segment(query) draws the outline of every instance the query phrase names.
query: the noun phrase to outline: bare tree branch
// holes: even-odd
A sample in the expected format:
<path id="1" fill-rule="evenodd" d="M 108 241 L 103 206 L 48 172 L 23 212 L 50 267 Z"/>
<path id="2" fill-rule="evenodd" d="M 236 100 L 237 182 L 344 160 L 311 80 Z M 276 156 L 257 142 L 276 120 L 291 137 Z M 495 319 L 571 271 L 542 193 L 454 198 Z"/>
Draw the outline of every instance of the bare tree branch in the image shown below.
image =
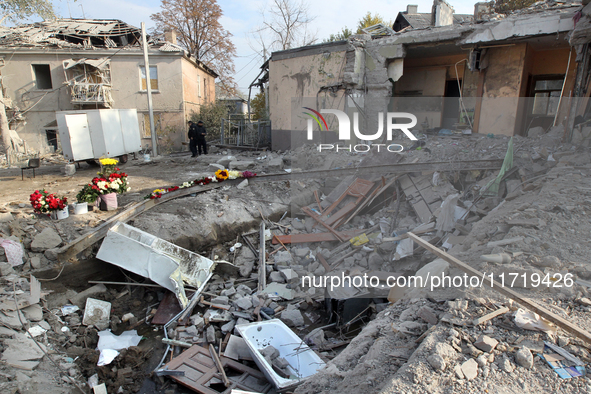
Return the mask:
<path id="1" fill-rule="evenodd" d="M 219 20 L 223 13 L 216 0 L 162 0 L 161 11 L 155 14 L 151 15 L 151 19 L 156 22 L 156 31 L 160 33 L 168 29 L 174 29 L 178 35 L 178 42 L 201 61 L 213 69 L 219 76 L 219 80 L 224 91 L 229 95 L 234 95 L 238 89 L 233 77 L 235 71 L 233 58 L 236 54 L 236 49 L 231 40 L 232 34 L 223 28 Z"/>
<path id="2" fill-rule="evenodd" d="M 309 5 L 303 0 L 274 0 L 271 7 L 267 12 L 261 10 L 263 21 L 261 27 L 251 32 L 250 35 L 262 50 L 262 57 L 268 57 L 270 51 L 285 50 L 301 46 L 310 45 L 318 40 L 315 32 L 311 37 L 308 31 L 308 25 L 316 18 L 309 15 Z M 255 49 L 253 43 L 248 43 L 252 48 L 258 51 L 258 48 Z"/>

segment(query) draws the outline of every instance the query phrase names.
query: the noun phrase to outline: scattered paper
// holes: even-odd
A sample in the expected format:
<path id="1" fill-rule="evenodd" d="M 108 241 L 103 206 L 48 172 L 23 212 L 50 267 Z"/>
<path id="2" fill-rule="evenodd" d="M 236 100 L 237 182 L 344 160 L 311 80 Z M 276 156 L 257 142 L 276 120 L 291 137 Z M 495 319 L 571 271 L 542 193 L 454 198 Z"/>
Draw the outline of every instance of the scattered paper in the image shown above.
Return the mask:
<path id="1" fill-rule="evenodd" d="M 66 316 L 70 314 L 74 313 L 79 310 L 79 307 L 75 305 L 64 305 L 63 307 L 62 305 L 61 311 L 63 316 Z"/>
<path id="2" fill-rule="evenodd" d="M 118 350 L 126 349 L 132 346 L 137 346 L 143 337 L 138 335 L 136 330 L 125 331 L 119 336 L 115 335 L 109 330 L 106 330 L 98 332 L 99 338 L 97 349 L 101 351 L 99 358 L 98 366 L 106 365 L 110 364 L 119 353 Z"/>
<path id="3" fill-rule="evenodd" d="M 0 244 L 5 250 L 7 260 L 11 265 L 13 267 L 23 264 L 23 249 L 21 243 L 8 239 L 0 239 Z"/>
<path id="4" fill-rule="evenodd" d="M 515 322 L 518 327 L 525 329 L 537 331 L 543 331 L 550 334 L 556 334 L 557 328 L 550 323 L 541 318 L 538 314 L 528 311 L 519 308 L 515 315 Z"/>

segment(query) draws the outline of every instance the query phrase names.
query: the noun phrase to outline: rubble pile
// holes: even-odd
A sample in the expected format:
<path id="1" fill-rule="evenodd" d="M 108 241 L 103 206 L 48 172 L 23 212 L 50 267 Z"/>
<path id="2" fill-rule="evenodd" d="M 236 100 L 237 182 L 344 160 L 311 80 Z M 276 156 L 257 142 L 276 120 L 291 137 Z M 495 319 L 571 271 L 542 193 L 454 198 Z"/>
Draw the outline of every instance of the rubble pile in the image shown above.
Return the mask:
<path id="1" fill-rule="evenodd" d="M 585 199 L 590 190 L 591 159 L 583 146 L 559 143 L 561 131 L 555 128 L 551 133 L 527 138 L 473 135 L 425 135 L 424 144 L 407 144 L 404 154 L 385 157 L 346 152 L 324 155 L 310 146 L 287 152 L 246 152 L 220 151 L 218 155 L 196 159 L 194 167 L 173 180 L 194 179 L 221 169 L 254 171 L 259 176 L 239 188 L 232 184 L 160 204 L 126 223 L 142 232 L 142 241 L 159 263 L 132 261 L 150 272 L 127 270 L 127 253 L 109 253 L 109 259 L 123 258 L 118 280 L 95 284 L 38 282 L 40 268 L 58 268 L 58 251 L 107 217 L 98 212 L 57 221 L 33 215 L 29 204 L 16 200 L 2 208 L 0 262 L 3 289 L 1 302 L 2 390 L 28 390 L 43 379 L 51 379 L 57 391 L 70 389 L 72 385 L 103 387 L 109 392 L 136 392 L 145 389 L 147 380 L 163 390 L 184 385 L 196 392 L 211 387 L 271 393 L 286 387 L 295 392 L 412 392 L 535 391 L 586 392 L 591 390 L 585 368 L 591 359 L 589 343 L 527 309 L 515 299 L 479 283 L 410 286 L 409 278 L 436 276 L 462 277 L 466 272 L 418 244 L 414 237 L 437 247 L 482 273 L 482 278 L 504 278 L 505 285 L 540 304 L 580 330 L 591 331 L 588 315 L 591 311 L 589 255 L 585 235 L 590 227 Z M 198 283 L 186 263 L 197 253 L 212 263 L 210 275 Z M 172 156 L 150 163 L 129 163 L 127 173 L 153 166 L 185 167 L 189 158 Z M 385 170 L 321 178 L 314 170 L 335 170 L 381 165 Z M 199 358 L 212 378 L 206 383 L 189 379 L 191 371 L 179 371 Z M 78 259 L 105 255 L 97 245 L 78 254 Z M 244 334 L 249 327 L 273 332 L 259 337 Z M 16 264 L 11 250 L 18 246 L 23 256 Z M 300 361 L 310 351 L 319 361 Z M 454 156 L 448 167 L 430 164 L 445 161 Z M 131 201 L 145 195 L 144 191 L 127 197 Z M 186 287 L 167 286 L 169 278 Z M 160 269 L 172 259 L 177 266 Z M 396 165 L 406 165 L 404 172 L 395 172 Z M 345 285 L 345 277 L 352 278 L 354 285 Z M 100 344 L 107 337 L 116 342 Z M 58 373 L 49 356 L 60 366 Z M 103 242 L 101 249 L 114 244 Z"/>

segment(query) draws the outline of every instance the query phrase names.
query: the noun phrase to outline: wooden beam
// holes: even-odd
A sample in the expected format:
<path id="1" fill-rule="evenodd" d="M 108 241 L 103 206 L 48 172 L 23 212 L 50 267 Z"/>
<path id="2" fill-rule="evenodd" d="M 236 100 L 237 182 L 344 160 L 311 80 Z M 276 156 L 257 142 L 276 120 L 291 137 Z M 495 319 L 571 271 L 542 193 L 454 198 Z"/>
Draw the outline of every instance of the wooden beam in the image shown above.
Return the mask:
<path id="1" fill-rule="evenodd" d="M 201 186 L 196 186 L 180 189 L 176 191 L 164 194 L 161 198 L 144 200 L 135 203 L 123 211 L 111 217 L 102 224 L 95 228 L 90 232 L 79 237 L 59 249 L 57 253 L 58 261 L 65 262 L 74 257 L 79 253 L 91 246 L 106 236 L 108 230 L 118 222 L 125 222 L 157 205 L 161 204 L 180 197 L 186 196 L 193 193 L 200 193 L 221 187 L 228 184 L 236 184 L 239 179 Z"/>
<path id="2" fill-rule="evenodd" d="M 209 350 L 212 358 L 222 378 L 223 384 L 224 382 L 225 387 L 229 387 L 231 384 L 225 372 L 224 368 L 220 359 L 213 345 L 209 343 Z"/>
<path id="3" fill-rule="evenodd" d="M 322 254 L 317 254 L 317 256 L 316 256 L 319 260 L 322 265 L 325 269 L 325 273 L 329 272 L 331 269 L 330 265 L 328 264 L 326 260 Z"/>
<path id="4" fill-rule="evenodd" d="M 337 239 L 342 242 L 346 242 L 345 241 L 338 232 L 329 225 L 323 222 L 320 216 L 311 210 L 307 207 L 302 207 L 302 211 L 315 220 L 320 224 L 326 228 L 333 234 L 334 234 Z"/>
<path id="5" fill-rule="evenodd" d="M 484 274 L 447 253 L 430 244 L 412 233 L 408 233 L 409 237 L 419 245 L 441 258 L 461 269 L 468 274 L 480 278 L 484 278 L 483 283 L 500 293 L 508 297 L 519 304 L 543 317 L 570 333 L 590 344 L 591 344 L 591 334 L 554 313 L 530 299 L 522 296 L 518 293 L 508 287 L 504 287 L 501 283 L 493 280 L 492 283 L 484 277 Z"/>
<path id="6" fill-rule="evenodd" d="M 510 309 L 504 306 L 492 312 L 480 317 L 473 320 L 473 324 L 476 326 L 494 318 L 500 315 L 507 313 Z"/>

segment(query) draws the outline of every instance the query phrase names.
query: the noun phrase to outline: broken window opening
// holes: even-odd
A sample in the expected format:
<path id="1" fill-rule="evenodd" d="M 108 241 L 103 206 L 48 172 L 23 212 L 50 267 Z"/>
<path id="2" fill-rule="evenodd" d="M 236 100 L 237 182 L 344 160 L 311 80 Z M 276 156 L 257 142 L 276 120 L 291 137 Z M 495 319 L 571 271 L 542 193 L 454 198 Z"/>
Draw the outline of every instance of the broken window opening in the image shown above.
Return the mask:
<path id="1" fill-rule="evenodd" d="M 47 64 L 33 64 L 32 66 L 35 78 L 36 88 L 40 90 L 48 90 L 53 88 L 52 83 L 50 66 Z"/>
<path id="2" fill-rule="evenodd" d="M 66 83 L 70 86 L 71 100 L 72 104 L 84 105 L 85 104 L 102 105 L 108 108 L 112 107 L 113 101 L 111 94 L 111 81 L 110 60 L 106 58 L 90 59 L 68 60 L 64 62 L 64 68 Z"/>
<path id="3" fill-rule="evenodd" d="M 526 119 L 526 129 L 539 126 L 547 129 L 552 123 L 557 112 L 564 81 L 564 75 L 543 75 L 539 76 L 533 76 L 530 81 L 529 108 Z"/>
<path id="4" fill-rule="evenodd" d="M 158 89 L 158 77 L 157 66 L 150 66 L 150 82 L 151 90 L 153 91 L 157 91 Z M 142 92 L 147 90 L 146 79 L 146 75 L 145 66 L 140 66 L 140 72 L 141 88 Z"/>
<path id="5" fill-rule="evenodd" d="M 47 129 L 45 130 L 47 139 L 47 143 L 49 147 L 53 147 L 53 152 L 57 152 L 58 150 L 58 141 L 57 136 L 58 134 L 56 129 Z"/>

